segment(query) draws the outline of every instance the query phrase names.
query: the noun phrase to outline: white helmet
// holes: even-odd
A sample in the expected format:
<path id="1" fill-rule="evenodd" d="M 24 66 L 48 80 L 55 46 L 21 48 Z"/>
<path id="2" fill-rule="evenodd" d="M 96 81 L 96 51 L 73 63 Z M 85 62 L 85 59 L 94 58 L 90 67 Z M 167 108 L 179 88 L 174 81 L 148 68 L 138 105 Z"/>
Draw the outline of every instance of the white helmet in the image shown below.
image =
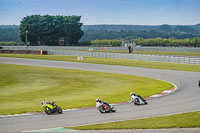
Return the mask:
<path id="1" fill-rule="evenodd" d="M 96 102 L 99 102 L 101 100 L 98 98 L 97 97 Z"/>

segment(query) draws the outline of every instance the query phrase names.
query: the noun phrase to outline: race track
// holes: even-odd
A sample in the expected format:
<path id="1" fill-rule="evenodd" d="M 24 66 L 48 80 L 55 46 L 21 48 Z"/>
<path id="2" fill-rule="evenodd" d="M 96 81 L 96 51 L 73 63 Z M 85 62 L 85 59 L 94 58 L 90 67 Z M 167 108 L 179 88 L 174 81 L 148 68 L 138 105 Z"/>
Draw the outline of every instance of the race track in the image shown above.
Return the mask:
<path id="1" fill-rule="evenodd" d="M 60 115 L 46 115 L 42 114 L 38 115 L 23 116 L 19 116 L 0 118 L 0 132 L 18 132 L 22 131 L 42 129 L 69 126 L 81 125 L 88 124 L 115 121 L 128 120 L 164 115 L 195 111 L 200 110 L 200 103 L 199 105 L 200 97 L 200 89 L 197 84 L 200 79 L 200 72 L 190 72 L 180 71 L 166 70 L 143 68 L 130 67 L 124 66 L 104 65 L 96 64 L 78 63 L 68 62 L 54 61 L 40 60 L 28 59 L 12 58 L 0 57 L 0 63 L 12 64 L 25 65 L 47 67 L 60 68 L 82 70 L 102 72 L 135 75 L 154 78 L 163 80 L 168 81 L 176 85 L 178 89 L 173 93 L 169 95 L 149 100 L 148 101 L 149 104 L 144 106 L 136 106 L 129 103 L 116 106 L 118 112 L 114 113 L 101 114 L 94 108 L 84 109 L 72 111 L 67 111 Z M 129 96 L 129 94 L 126 95 Z"/>

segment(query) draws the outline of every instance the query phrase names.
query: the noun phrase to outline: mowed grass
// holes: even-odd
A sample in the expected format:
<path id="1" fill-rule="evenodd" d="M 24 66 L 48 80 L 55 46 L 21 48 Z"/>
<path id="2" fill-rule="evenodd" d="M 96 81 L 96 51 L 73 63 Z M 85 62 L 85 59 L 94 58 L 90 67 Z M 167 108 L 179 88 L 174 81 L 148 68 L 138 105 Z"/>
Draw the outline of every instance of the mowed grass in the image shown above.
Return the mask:
<path id="1" fill-rule="evenodd" d="M 135 51 L 132 53 L 137 54 L 146 54 L 161 55 L 173 55 L 188 56 L 200 56 L 200 52 L 174 52 L 160 51 Z"/>
<path id="2" fill-rule="evenodd" d="M 172 55 L 187 56 L 200 56 L 200 52 L 177 52 L 163 51 L 133 51 L 133 54 L 144 54 L 159 55 Z M 96 50 L 90 52 L 100 52 L 117 53 L 129 53 L 127 48 L 127 51 L 121 51 L 107 50 L 108 51 L 100 50 Z M 87 51 L 89 52 L 88 50 L 80 50 L 83 51 Z"/>
<path id="3" fill-rule="evenodd" d="M 39 55 L 21 54 L 0 54 L 0 57 L 11 57 L 22 58 L 37 59 L 48 60 L 65 61 L 73 62 L 90 63 L 100 64 L 117 65 L 125 66 L 140 67 L 149 68 L 160 69 L 177 70 L 183 71 L 187 71 L 200 72 L 200 65 L 182 64 L 171 63 L 153 62 L 142 61 L 132 60 L 113 59 L 103 58 L 85 57 L 84 56 L 84 60 L 80 61 L 77 60 L 77 56 L 68 56 L 50 55 Z"/>
<path id="4" fill-rule="evenodd" d="M 117 129 L 115 130 L 122 129 L 152 129 L 171 128 L 191 128 L 200 127 L 200 111 L 196 112 L 193 112 L 180 114 L 165 116 L 155 117 L 144 119 L 133 120 L 117 122 L 108 123 L 91 125 L 82 126 L 74 127 L 69 127 L 67 128 L 78 130 L 112 130 Z"/>
<path id="5" fill-rule="evenodd" d="M 57 102 L 63 109 L 78 108 L 84 107 L 95 106 L 95 99 L 99 97 L 100 98 L 110 103 L 120 102 L 129 100 L 129 93 L 132 91 L 141 95 L 144 97 L 158 93 L 164 90 L 169 89 L 173 87 L 171 84 L 158 80 L 142 77 L 127 75 L 105 73 L 84 71 L 63 69 L 51 68 L 37 67 L 16 65 L 4 64 L 0 64 L 0 115 L 12 114 L 28 112 L 42 112 L 41 100 L 53 101 Z"/>

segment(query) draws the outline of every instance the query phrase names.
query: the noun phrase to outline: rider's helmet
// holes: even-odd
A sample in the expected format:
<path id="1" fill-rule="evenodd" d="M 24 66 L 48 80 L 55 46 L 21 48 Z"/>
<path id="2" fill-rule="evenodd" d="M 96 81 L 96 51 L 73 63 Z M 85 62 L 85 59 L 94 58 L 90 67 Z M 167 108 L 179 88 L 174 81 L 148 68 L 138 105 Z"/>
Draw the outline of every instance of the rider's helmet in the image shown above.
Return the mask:
<path id="1" fill-rule="evenodd" d="M 44 105 L 45 103 L 45 101 L 42 101 L 41 104 Z"/>
<path id="2" fill-rule="evenodd" d="M 131 96 L 134 95 L 135 95 L 132 91 L 130 94 Z"/>
<path id="3" fill-rule="evenodd" d="M 98 98 L 97 97 L 96 102 L 99 102 L 101 100 Z"/>

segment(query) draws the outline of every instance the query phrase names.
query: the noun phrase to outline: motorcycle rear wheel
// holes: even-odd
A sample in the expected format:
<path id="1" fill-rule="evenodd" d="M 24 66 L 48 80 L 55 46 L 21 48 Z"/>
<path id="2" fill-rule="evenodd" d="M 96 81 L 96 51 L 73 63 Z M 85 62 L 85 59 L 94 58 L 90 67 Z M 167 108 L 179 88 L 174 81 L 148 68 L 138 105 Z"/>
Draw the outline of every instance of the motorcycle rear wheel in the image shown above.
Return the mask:
<path id="1" fill-rule="evenodd" d="M 44 109 L 44 110 L 47 115 L 51 114 L 51 111 L 48 107 Z"/>

